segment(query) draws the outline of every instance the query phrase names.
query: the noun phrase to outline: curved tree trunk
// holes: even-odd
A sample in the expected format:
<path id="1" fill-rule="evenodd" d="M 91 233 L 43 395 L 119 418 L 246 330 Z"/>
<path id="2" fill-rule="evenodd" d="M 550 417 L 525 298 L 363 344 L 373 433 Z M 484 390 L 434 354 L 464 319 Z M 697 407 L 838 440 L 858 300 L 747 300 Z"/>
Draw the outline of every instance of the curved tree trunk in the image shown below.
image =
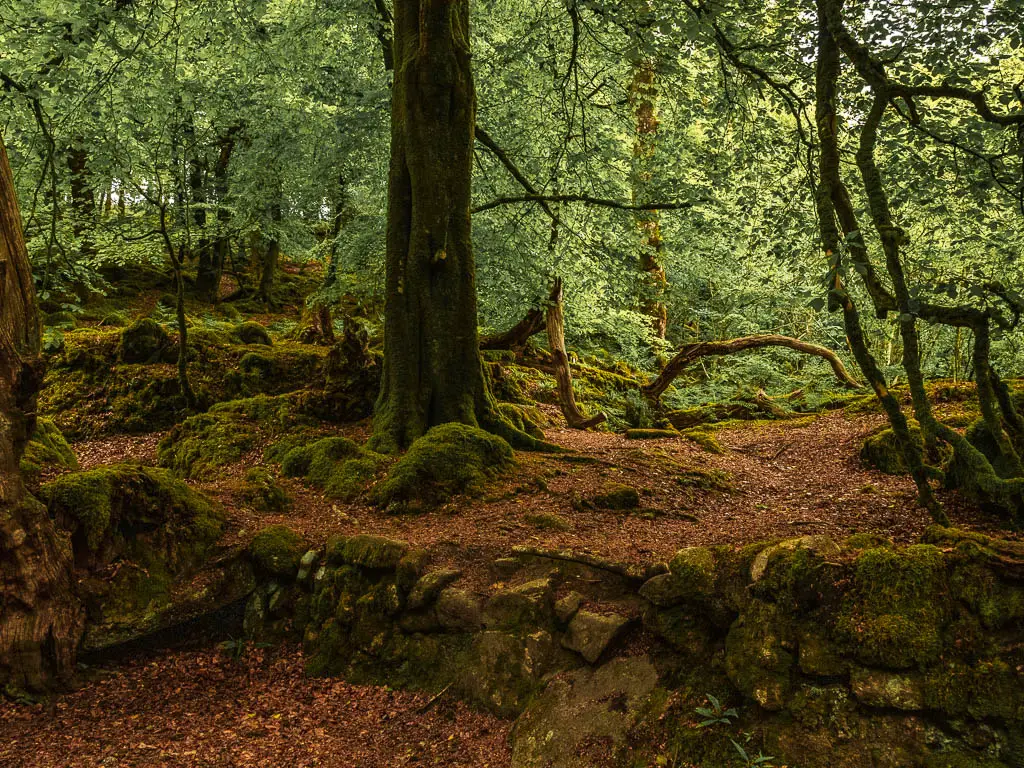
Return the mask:
<path id="1" fill-rule="evenodd" d="M 470 199 L 476 100 L 470 64 L 468 0 L 396 0 L 394 16 L 395 78 L 392 99 L 392 128 L 386 263 L 385 350 L 382 388 L 376 407 L 373 444 L 383 450 L 401 450 L 434 425 L 449 422 L 481 424 L 492 420 L 493 407 L 484 376 L 478 345 L 474 255 L 471 244 Z"/>
<path id="2" fill-rule="evenodd" d="M 20 457 L 34 428 L 36 394 L 41 383 L 40 330 L 34 290 L 10 168 L 4 146 L 0 140 L 0 686 L 38 690 L 68 681 L 74 669 L 75 654 L 83 625 L 83 611 L 74 593 L 70 539 L 55 528 L 43 506 L 26 492 L 19 469 Z"/>
<path id="3" fill-rule="evenodd" d="M 646 396 L 657 398 L 665 391 L 676 377 L 693 361 L 706 356 L 725 355 L 747 350 L 772 346 L 785 347 L 804 353 L 824 358 L 830 363 L 837 378 L 845 385 L 858 390 L 863 386 L 849 374 L 841 360 L 829 349 L 789 337 L 778 335 L 754 335 L 730 340 L 701 342 L 684 345 L 663 370 L 659 376 L 641 389 Z"/>
<path id="4" fill-rule="evenodd" d="M 572 386 L 572 376 L 564 339 L 564 320 L 562 296 L 562 282 L 560 278 L 556 280 L 546 312 L 546 328 L 554 366 L 560 407 L 569 426 L 576 429 L 589 429 L 599 425 L 608 419 L 603 412 L 589 418 L 582 412 L 576 402 Z"/>

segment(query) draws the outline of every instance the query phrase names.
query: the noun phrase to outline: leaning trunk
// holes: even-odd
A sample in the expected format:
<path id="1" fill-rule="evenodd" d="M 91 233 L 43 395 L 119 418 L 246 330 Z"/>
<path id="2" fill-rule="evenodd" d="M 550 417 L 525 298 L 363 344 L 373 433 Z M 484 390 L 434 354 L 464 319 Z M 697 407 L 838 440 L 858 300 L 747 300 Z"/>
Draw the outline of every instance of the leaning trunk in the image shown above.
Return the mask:
<path id="1" fill-rule="evenodd" d="M 476 99 L 470 66 L 467 0 L 396 0 L 394 24 L 395 78 L 392 101 L 392 129 L 386 267 L 385 354 L 382 388 L 376 408 L 374 443 L 383 450 L 403 449 L 432 426 L 448 422 L 479 424 L 490 420 L 492 408 L 479 353 L 474 259 L 471 243 L 470 199 Z"/>
<path id="2" fill-rule="evenodd" d="M 40 332 L 35 296 L 12 178 L 4 146 L 0 140 L 0 688 L 39 690 L 68 681 L 74 669 L 75 654 L 83 625 L 83 612 L 73 590 L 71 544 L 67 535 L 55 528 L 44 507 L 26 492 L 19 468 L 20 458 L 35 425 L 35 399 L 41 381 Z"/>

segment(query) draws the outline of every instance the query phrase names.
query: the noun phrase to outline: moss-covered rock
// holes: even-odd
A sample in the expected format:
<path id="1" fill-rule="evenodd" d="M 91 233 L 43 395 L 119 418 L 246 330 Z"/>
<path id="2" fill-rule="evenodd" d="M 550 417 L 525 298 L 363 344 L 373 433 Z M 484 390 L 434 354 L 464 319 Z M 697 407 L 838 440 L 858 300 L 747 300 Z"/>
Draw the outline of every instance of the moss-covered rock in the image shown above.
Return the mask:
<path id="1" fill-rule="evenodd" d="M 409 550 L 408 543 L 384 537 L 368 535 L 357 535 L 347 539 L 342 546 L 341 555 L 344 561 L 349 564 L 369 569 L 394 569 Z"/>
<path id="2" fill-rule="evenodd" d="M 621 483 L 611 482 L 604 485 L 600 490 L 591 500 L 595 507 L 608 510 L 621 511 L 632 510 L 638 508 L 640 504 L 640 497 L 639 492 L 635 487 Z"/>
<path id="3" fill-rule="evenodd" d="M 27 445 L 20 464 L 21 471 L 30 487 L 35 489 L 45 472 L 78 469 L 78 460 L 73 450 L 53 421 L 47 418 L 39 418 L 31 439 Z"/>
<path id="4" fill-rule="evenodd" d="M 440 504 L 459 494 L 480 492 L 488 480 L 514 465 L 513 450 L 505 440 L 476 427 L 457 423 L 450 423 L 434 427 L 413 443 L 405 455 L 393 465 L 385 479 L 374 488 L 371 498 L 380 506 L 413 509 Z"/>
<path id="5" fill-rule="evenodd" d="M 284 525 L 272 525 L 260 531 L 253 539 L 249 547 L 249 553 L 258 567 L 268 574 L 294 579 L 298 571 L 300 562 L 307 549 L 307 544 L 301 535 Z"/>
<path id="6" fill-rule="evenodd" d="M 287 509 L 291 501 L 286 491 L 281 486 L 272 472 L 264 467 L 254 467 L 247 470 L 242 482 L 241 491 L 242 497 L 257 510 L 267 512 L 281 512 Z"/>
<path id="7" fill-rule="evenodd" d="M 158 444 L 158 462 L 162 466 L 170 469 L 180 476 L 188 478 L 207 478 L 223 467 L 238 461 L 256 446 L 258 435 L 258 428 L 242 414 L 231 412 L 210 412 L 190 417 L 183 423 L 174 427 Z"/>
<path id="8" fill-rule="evenodd" d="M 273 342 L 266 328 L 259 323 L 252 321 L 248 321 L 241 324 L 235 328 L 232 335 L 240 342 L 244 344 L 272 346 Z"/>
<path id="9" fill-rule="evenodd" d="M 513 403 L 499 402 L 497 408 L 499 415 L 510 423 L 518 430 L 538 439 L 544 439 L 544 433 L 541 427 L 542 418 L 537 409 Z"/>
<path id="10" fill-rule="evenodd" d="M 180 598 L 178 586 L 203 568 L 224 527 L 224 512 L 212 502 L 163 470 L 133 465 L 113 465 L 81 472 L 69 472 L 43 485 L 39 493 L 58 525 L 70 532 L 81 593 L 86 606 L 92 648 L 143 634 L 161 623 Z M 228 588 L 245 582 L 245 574 L 223 574 Z"/>
<path id="11" fill-rule="evenodd" d="M 354 500 L 370 485 L 388 463 L 388 458 L 359 446 L 351 440 L 341 437 L 329 437 L 307 445 L 300 445 L 288 451 L 282 459 L 282 472 L 287 476 L 304 478 L 312 484 L 323 489 L 329 497 L 347 501 Z"/>
<path id="12" fill-rule="evenodd" d="M 121 332 L 118 356 L 121 361 L 127 363 L 159 363 L 172 343 L 170 337 L 165 328 L 151 318 L 141 318 Z"/>
<path id="13" fill-rule="evenodd" d="M 943 650 L 943 629 L 950 610 L 945 564 L 941 550 L 931 545 L 915 545 L 901 549 L 882 547 L 864 551 L 856 559 L 852 584 L 846 594 L 835 624 L 837 638 L 847 646 L 849 652 L 864 663 L 897 669 L 936 662 Z"/>

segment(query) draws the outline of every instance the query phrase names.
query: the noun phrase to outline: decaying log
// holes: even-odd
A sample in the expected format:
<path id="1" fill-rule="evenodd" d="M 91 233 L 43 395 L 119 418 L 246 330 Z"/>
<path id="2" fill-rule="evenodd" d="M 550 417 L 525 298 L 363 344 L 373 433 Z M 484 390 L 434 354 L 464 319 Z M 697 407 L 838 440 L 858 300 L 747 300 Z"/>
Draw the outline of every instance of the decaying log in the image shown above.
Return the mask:
<path id="1" fill-rule="evenodd" d="M 862 385 L 849 374 L 842 362 L 832 351 L 820 346 L 781 335 L 766 334 L 743 337 L 729 340 L 700 342 L 684 345 L 662 371 L 659 376 L 641 389 L 647 397 L 658 399 L 678 375 L 692 362 L 703 357 L 732 354 L 747 350 L 768 347 L 785 347 L 800 352 L 824 358 L 830 363 L 836 376 L 845 386 L 855 389 L 861 389 Z"/>
<path id="2" fill-rule="evenodd" d="M 562 280 L 558 278 L 552 291 L 552 300 L 546 309 L 546 325 L 555 373 L 560 407 L 570 427 L 577 429 L 587 429 L 595 427 L 608 419 L 604 412 L 588 418 L 582 412 L 576 403 L 572 387 L 572 377 L 564 339 L 564 318 L 562 306 Z"/>

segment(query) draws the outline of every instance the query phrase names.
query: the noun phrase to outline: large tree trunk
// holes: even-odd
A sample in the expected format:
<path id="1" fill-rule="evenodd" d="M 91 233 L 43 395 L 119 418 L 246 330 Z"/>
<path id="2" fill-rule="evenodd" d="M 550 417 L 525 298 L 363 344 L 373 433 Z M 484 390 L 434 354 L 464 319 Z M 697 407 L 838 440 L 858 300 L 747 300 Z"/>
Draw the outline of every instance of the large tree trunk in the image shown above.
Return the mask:
<path id="1" fill-rule="evenodd" d="M 40 330 L 35 295 L 10 168 L 4 146 L 0 139 L 0 686 L 38 690 L 68 681 L 74 669 L 75 654 L 83 625 L 83 611 L 74 593 L 70 539 L 55 528 L 43 506 L 26 492 L 19 469 L 20 457 L 34 428 L 36 394 L 41 383 Z"/>
<path id="2" fill-rule="evenodd" d="M 394 18 L 395 79 L 392 100 L 392 129 L 386 267 L 385 354 L 382 388 L 376 408 L 373 443 L 383 450 L 403 449 L 432 426 L 448 422 L 484 424 L 492 419 L 492 403 L 484 376 L 478 345 L 474 257 L 471 244 L 470 195 L 476 100 L 470 65 L 468 0 L 396 0 Z"/>
<path id="3" fill-rule="evenodd" d="M 230 237 L 228 231 L 231 215 L 226 203 L 228 194 L 228 170 L 235 143 L 235 135 L 241 128 L 237 126 L 230 129 L 218 142 L 219 149 L 217 161 L 214 168 L 214 191 L 217 208 L 218 231 L 211 245 L 200 249 L 196 280 L 196 292 L 201 299 L 210 303 L 216 303 L 224 267 L 230 251 Z"/>

